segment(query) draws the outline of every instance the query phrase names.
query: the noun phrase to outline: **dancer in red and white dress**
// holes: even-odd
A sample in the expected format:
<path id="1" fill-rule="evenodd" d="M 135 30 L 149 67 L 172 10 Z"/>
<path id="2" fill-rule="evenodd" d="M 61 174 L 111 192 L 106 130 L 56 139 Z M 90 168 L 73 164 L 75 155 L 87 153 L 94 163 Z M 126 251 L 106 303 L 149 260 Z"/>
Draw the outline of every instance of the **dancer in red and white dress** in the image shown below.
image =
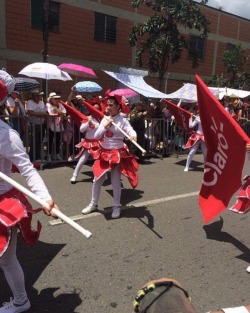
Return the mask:
<path id="1" fill-rule="evenodd" d="M 94 140 L 94 135 L 99 125 L 99 123 L 93 116 L 89 116 L 89 120 L 85 122 L 82 123 L 80 127 L 80 132 L 84 134 L 84 138 L 81 140 L 82 141 L 75 146 L 80 149 L 79 153 L 76 156 L 76 158 L 79 158 L 78 162 L 72 176 L 70 180 L 71 184 L 75 184 L 76 182 L 77 177 L 83 165 L 86 163 L 90 156 L 96 150 L 99 148 L 99 140 L 95 139 Z M 97 103 L 92 106 L 101 111 L 101 106 Z"/>
<path id="2" fill-rule="evenodd" d="M 250 175 L 246 175 L 243 179 L 244 182 L 239 191 L 237 196 L 237 200 L 235 204 L 231 207 L 228 209 L 230 210 L 237 213 L 243 214 L 247 213 L 250 209 Z M 247 149 L 247 158 L 249 162 L 250 160 L 250 144 L 247 144 L 246 151 Z M 247 272 L 250 273 L 250 264 L 247 268 Z"/>
<path id="3" fill-rule="evenodd" d="M 203 131 L 202 128 L 200 118 L 197 110 L 197 116 L 196 114 L 194 121 L 193 118 L 193 113 L 189 121 L 189 127 L 193 129 L 196 125 L 198 127 L 197 131 L 192 134 L 189 138 L 187 143 L 185 147 L 190 149 L 187 159 L 185 169 L 184 167 L 184 172 L 188 172 L 192 159 L 200 145 L 201 145 L 201 149 L 204 157 L 204 162 L 206 157 L 207 152 L 207 148 L 204 139 Z"/>
<path id="4" fill-rule="evenodd" d="M 128 120 L 119 114 L 122 105 L 118 98 L 119 97 L 108 97 L 107 104 L 107 111 L 110 117 L 104 117 L 101 122 L 95 134 L 95 138 L 99 139 L 103 137 L 103 141 L 100 144 L 100 149 L 96 151 L 93 155 L 95 162 L 93 166 L 94 177 L 95 176 L 92 189 L 92 198 L 90 204 L 82 210 L 82 214 L 89 214 L 97 209 L 102 185 L 107 176 L 104 174 L 111 170 L 111 180 L 114 198 L 113 201 L 112 218 L 119 218 L 121 211 L 121 204 L 120 200 L 121 196 L 121 174 L 125 175 L 128 179 L 132 187 L 135 188 L 138 183 L 138 176 L 137 172 L 139 167 L 134 156 L 130 154 L 128 148 L 124 143 L 124 135 L 113 125 L 110 123 L 114 122 L 129 135 L 131 140 L 136 140 L 136 133 L 133 129 Z"/>
<path id="5" fill-rule="evenodd" d="M 31 226 L 32 219 L 32 215 L 42 209 L 34 211 L 25 196 L 19 191 L 14 188 L 8 183 L 1 179 L 0 180 L 0 267 L 3 271 L 9 286 L 13 294 L 14 298 L 0 307 L 0 313 L 8 313 L 25 312 L 31 307 L 25 288 L 24 274 L 16 255 L 17 233 L 19 230 L 25 242 L 29 244 L 32 244 L 38 241 L 41 225 L 38 221 L 37 230 L 33 230 Z M 50 209 L 43 208 L 45 214 L 55 217 L 51 210 L 54 207 L 58 208 L 53 201 L 42 179 L 30 161 L 18 133 L 0 119 L 0 171 L 9 177 L 13 176 L 11 171 L 13 163 L 17 167 L 20 173 L 25 179 L 31 191 L 49 204 Z M 0 81 L 0 94 L 6 86 Z"/>

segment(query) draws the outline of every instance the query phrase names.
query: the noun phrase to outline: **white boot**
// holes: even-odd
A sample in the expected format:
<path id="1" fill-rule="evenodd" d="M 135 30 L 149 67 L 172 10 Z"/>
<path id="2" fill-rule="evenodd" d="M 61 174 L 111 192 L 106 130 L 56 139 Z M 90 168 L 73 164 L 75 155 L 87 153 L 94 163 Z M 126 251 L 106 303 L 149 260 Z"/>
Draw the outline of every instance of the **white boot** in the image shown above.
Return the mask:
<path id="1" fill-rule="evenodd" d="M 188 172 L 190 164 L 192 160 L 192 156 L 190 155 L 188 155 L 185 168 L 184 167 L 184 172 Z"/>
<path id="2" fill-rule="evenodd" d="M 97 211 L 98 207 L 98 205 L 93 205 L 95 204 L 90 203 L 87 207 L 82 210 L 83 215 L 84 214 L 88 214 L 94 211 Z"/>

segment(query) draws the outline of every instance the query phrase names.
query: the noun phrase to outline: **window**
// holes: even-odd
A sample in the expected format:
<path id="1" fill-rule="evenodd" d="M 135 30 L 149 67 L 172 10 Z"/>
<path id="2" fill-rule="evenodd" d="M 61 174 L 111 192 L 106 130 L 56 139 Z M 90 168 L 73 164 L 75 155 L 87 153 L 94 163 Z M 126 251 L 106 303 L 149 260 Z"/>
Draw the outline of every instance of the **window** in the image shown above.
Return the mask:
<path id="1" fill-rule="evenodd" d="M 111 43 L 115 43 L 116 41 L 116 30 L 117 18 L 112 16 L 107 15 L 95 12 L 95 22 L 94 39 L 98 41 L 102 41 Z"/>
<path id="2" fill-rule="evenodd" d="M 44 1 L 42 0 L 31 0 L 31 27 L 37 29 L 43 30 L 44 28 L 45 14 L 44 5 Z M 59 32 L 59 28 L 60 4 L 56 2 L 52 1 L 49 1 L 48 16 L 48 27 L 49 31 L 54 32 Z"/>
<path id="3" fill-rule="evenodd" d="M 234 44 L 228 43 L 227 42 L 226 49 L 226 50 L 233 51 L 236 47 Z"/>
<path id="4" fill-rule="evenodd" d="M 190 57 L 196 55 L 200 61 L 204 59 L 205 49 L 205 39 L 198 36 L 195 36 L 191 35 L 189 45 L 189 55 Z"/>

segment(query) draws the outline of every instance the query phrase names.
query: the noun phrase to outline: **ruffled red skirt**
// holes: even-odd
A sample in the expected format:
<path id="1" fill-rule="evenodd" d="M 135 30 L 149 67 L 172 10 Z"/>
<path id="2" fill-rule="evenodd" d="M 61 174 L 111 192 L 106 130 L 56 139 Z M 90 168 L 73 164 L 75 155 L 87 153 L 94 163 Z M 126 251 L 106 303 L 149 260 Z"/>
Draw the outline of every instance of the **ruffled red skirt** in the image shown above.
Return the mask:
<path id="1" fill-rule="evenodd" d="M 250 176 L 245 176 L 243 179 L 245 182 L 242 186 L 237 196 L 237 200 L 235 204 L 228 210 L 230 210 L 237 213 L 246 213 L 249 211 L 250 207 Z"/>
<path id="2" fill-rule="evenodd" d="M 32 229 L 31 223 L 32 219 L 32 215 L 42 210 L 42 209 L 33 210 L 31 205 L 28 201 L 26 197 L 19 191 L 13 188 L 6 193 L 0 196 L 0 258 L 8 247 L 11 237 L 11 227 L 17 226 L 26 244 L 33 244 L 37 242 L 40 234 L 41 228 L 41 224 L 38 220 L 37 225 L 37 230 Z"/>
<path id="3" fill-rule="evenodd" d="M 192 148 L 197 142 L 201 140 L 204 141 L 204 135 L 199 134 L 195 132 L 196 133 L 194 133 L 189 137 L 188 141 L 185 146 L 185 148 Z"/>
<path id="4" fill-rule="evenodd" d="M 75 157 L 76 159 L 80 158 L 85 150 L 88 150 L 91 155 L 93 154 L 95 150 L 99 149 L 99 142 L 98 140 L 90 139 L 82 139 L 81 142 L 74 146 L 79 149 L 80 149 L 78 153 Z"/>
<path id="5" fill-rule="evenodd" d="M 92 168 L 96 179 L 98 179 L 104 175 L 107 171 L 111 170 L 115 165 L 119 165 L 121 174 L 127 177 L 133 189 L 138 185 L 138 173 L 139 166 L 134 156 L 130 154 L 128 149 L 125 144 L 124 147 L 120 149 L 116 149 L 108 150 L 101 147 L 97 150 L 92 153 L 92 155 L 95 160 L 95 162 Z"/>

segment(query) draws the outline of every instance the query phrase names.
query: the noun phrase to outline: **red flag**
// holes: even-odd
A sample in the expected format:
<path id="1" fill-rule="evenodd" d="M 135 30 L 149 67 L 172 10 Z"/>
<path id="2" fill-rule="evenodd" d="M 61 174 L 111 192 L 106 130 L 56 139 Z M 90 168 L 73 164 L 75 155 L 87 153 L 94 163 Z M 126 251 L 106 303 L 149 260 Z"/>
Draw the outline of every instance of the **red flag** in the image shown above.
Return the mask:
<path id="1" fill-rule="evenodd" d="M 91 114 L 96 120 L 100 122 L 104 116 L 104 114 L 93 106 L 93 105 L 84 100 L 83 101 L 83 102 L 85 106 Z"/>
<path id="2" fill-rule="evenodd" d="M 192 132 L 194 131 L 190 128 L 189 127 L 189 120 L 191 116 L 191 113 L 188 111 L 180 107 L 165 99 L 164 100 L 167 105 L 169 110 L 171 111 L 175 118 L 177 122 L 180 127 L 188 132 Z"/>
<path id="3" fill-rule="evenodd" d="M 60 101 L 63 105 L 65 108 L 67 112 L 67 114 L 71 116 L 75 124 L 76 124 L 79 128 L 81 124 L 84 123 L 88 122 L 88 117 L 86 116 L 78 110 L 74 108 L 66 103 L 62 101 Z"/>
<path id="4" fill-rule="evenodd" d="M 204 174 L 201 188 L 199 196 L 199 204 L 203 215 L 204 223 L 209 222 L 227 208 L 227 206 L 233 194 L 239 189 L 242 184 L 242 173 L 246 152 L 246 144 L 249 143 L 249 138 L 234 119 L 228 113 L 220 103 L 209 90 L 203 81 L 196 74 L 198 103 L 200 116 L 206 144 L 208 150 L 206 160 L 204 167 Z"/>

